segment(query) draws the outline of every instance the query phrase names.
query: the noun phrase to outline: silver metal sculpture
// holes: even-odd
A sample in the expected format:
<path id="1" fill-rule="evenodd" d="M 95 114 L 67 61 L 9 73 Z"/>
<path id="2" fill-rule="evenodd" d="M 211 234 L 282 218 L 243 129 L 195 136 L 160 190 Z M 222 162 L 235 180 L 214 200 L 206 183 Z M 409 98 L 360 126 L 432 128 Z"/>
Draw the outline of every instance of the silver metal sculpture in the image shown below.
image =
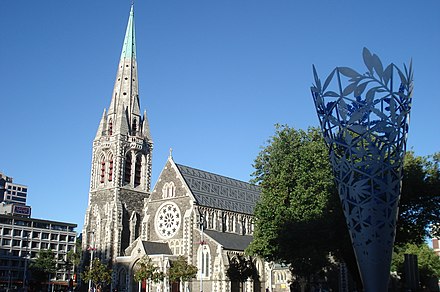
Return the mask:
<path id="1" fill-rule="evenodd" d="M 368 71 L 363 75 L 348 67 L 336 67 L 322 84 L 313 65 L 315 83 L 311 89 L 317 112 L 325 140 L 330 150 L 330 157 L 335 178 L 365 291 L 370 292 L 378 292 L 387 291 L 398 210 L 398 205 L 401 189 L 402 168 L 406 145 L 413 86 L 413 73 L 411 63 L 408 69 L 404 64 L 404 72 L 391 63 L 385 69 L 377 56 L 364 47 L 363 58 Z"/>

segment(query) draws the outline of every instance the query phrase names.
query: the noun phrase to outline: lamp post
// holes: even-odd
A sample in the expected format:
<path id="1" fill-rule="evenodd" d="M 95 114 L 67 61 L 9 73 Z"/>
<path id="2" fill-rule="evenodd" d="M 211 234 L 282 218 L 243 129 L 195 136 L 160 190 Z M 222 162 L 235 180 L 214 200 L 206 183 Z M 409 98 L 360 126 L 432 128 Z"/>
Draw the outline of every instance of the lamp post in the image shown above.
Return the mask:
<path id="1" fill-rule="evenodd" d="M 27 292 L 27 277 L 28 259 L 28 246 L 30 242 L 29 241 L 29 230 L 28 233 L 26 235 L 26 245 L 24 261 L 24 265 L 23 280 L 23 291 Z"/>
<path id="2" fill-rule="evenodd" d="M 91 232 L 91 247 L 90 245 L 88 249 L 91 253 L 90 268 L 90 273 L 92 273 L 92 269 L 94 256 L 94 251 L 96 248 L 94 246 L 94 232 Z M 89 280 L 88 291 L 91 292 L 92 290 L 92 282 L 91 278 Z M 89 275 L 91 276 L 91 274 Z"/>
<path id="3" fill-rule="evenodd" d="M 198 221 L 200 228 L 200 244 L 201 248 L 200 267 L 200 292 L 203 292 L 203 274 L 204 256 L 203 252 L 204 244 L 204 216 L 200 211 L 199 216 L 199 223 Z"/>

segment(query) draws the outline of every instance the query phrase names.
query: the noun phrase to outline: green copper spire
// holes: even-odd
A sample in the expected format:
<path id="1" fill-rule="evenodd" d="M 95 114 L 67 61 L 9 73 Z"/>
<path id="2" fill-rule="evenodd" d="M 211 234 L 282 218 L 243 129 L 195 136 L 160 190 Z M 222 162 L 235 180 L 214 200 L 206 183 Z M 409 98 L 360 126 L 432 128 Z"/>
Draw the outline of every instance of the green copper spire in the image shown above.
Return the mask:
<path id="1" fill-rule="evenodd" d="M 135 34 L 134 13 L 133 5 L 132 3 L 128 22 L 125 36 L 121 55 L 121 59 L 124 58 L 136 58 L 136 49 Z"/>

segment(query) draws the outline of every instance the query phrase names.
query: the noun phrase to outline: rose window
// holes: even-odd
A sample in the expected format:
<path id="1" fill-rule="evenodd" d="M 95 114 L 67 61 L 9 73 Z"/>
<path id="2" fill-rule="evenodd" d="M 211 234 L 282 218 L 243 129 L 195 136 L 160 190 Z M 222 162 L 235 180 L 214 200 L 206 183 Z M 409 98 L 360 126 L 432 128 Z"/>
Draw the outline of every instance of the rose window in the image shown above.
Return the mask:
<path id="1" fill-rule="evenodd" d="M 173 203 L 166 203 L 160 207 L 156 215 L 156 220 L 155 224 L 156 230 L 159 236 L 166 238 L 170 238 L 176 234 L 180 225 L 181 220 L 180 211 L 177 205 Z"/>

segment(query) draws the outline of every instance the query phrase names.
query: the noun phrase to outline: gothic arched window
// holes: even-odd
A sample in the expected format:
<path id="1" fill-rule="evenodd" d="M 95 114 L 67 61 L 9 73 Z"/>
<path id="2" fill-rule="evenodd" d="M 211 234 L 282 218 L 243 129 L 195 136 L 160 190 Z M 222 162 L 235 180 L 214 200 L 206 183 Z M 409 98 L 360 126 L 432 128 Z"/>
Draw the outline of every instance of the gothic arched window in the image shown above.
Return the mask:
<path id="1" fill-rule="evenodd" d="M 132 157 L 130 153 L 129 152 L 126 156 L 125 163 L 124 177 L 124 181 L 127 185 L 128 184 L 131 182 L 131 177 L 132 161 Z"/>
<path id="2" fill-rule="evenodd" d="M 109 166 L 108 177 L 108 181 L 111 182 L 113 178 L 113 158 L 114 157 L 110 156 L 109 161 Z"/>
<path id="3" fill-rule="evenodd" d="M 170 198 L 175 197 L 175 187 L 174 182 L 167 182 L 169 183 L 165 183 L 162 190 L 162 197 L 165 198 Z"/>
<path id="4" fill-rule="evenodd" d="M 105 173 L 105 159 L 103 156 L 101 159 L 101 169 L 100 182 L 103 183 L 104 183 Z"/>
<path id="5" fill-rule="evenodd" d="M 200 270 L 202 278 L 203 277 L 209 277 L 210 259 L 210 251 L 209 246 L 205 244 L 201 244 L 199 247 L 198 252 L 198 267 Z"/>
<path id="6" fill-rule="evenodd" d="M 140 185 L 141 179 L 141 173 L 142 161 L 142 157 L 140 156 L 138 156 L 136 157 L 135 170 L 134 187 L 136 187 Z"/>
<path id="7" fill-rule="evenodd" d="M 132 126 L 132 131 L 134 135 L 136 134 L 137 130 L 137 120 L 135 119 L 133 119 Z"/>
<path id="8" fill-rule="evenodd" d="M 113 125 L 112 119 L 110 118 L 108 126 L 108 134 L 111 135 L 112 135 Z"/>
<path id="9" fill-rule="evenodd" d="M 246 235 L 247 231 L 246 224 L 247 224 L 247 220 L 244 216 L 244 218 L 242 218 L 241 223 L 241 227 L 242 235 Z"/>

